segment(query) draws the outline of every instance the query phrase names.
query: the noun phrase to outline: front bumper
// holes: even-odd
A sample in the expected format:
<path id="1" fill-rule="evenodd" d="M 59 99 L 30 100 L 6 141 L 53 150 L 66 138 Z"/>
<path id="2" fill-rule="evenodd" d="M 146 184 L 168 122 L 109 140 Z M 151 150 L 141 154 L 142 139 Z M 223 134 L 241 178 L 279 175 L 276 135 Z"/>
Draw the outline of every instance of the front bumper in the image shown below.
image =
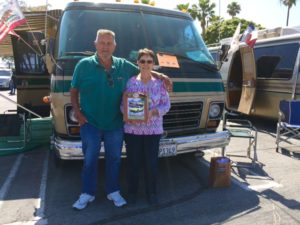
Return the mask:
<path id="1" fill-rule="evenodd" d="M 194 152 L 200 150 L 205 150 L 213 148 L 220 148 L 224 147 L 228 145 L 230 140 L 230 136 L 228 131 L 222 131 L 218 132 L 198 135 L 180 137 L 170 138 L 162 138 L 159 145 L 172 145 L 176 146 L 176 155 L 185 153 Z M 58 137 L 54 137 L 54 144 L 53 142 L 56 152 L 57 156 L 61 159 L 66 160 L 70 160 L 83 159 L 82 146 L 81 141 L 76 140 L 76 141 L 65 140 Z M 101 147 L 100 154 L 100 158 L 104 158 L 104 149 L 105 148 Z M 123 145 L 122 153 L 122 157 L 126 156 L 125 146 Z"/>

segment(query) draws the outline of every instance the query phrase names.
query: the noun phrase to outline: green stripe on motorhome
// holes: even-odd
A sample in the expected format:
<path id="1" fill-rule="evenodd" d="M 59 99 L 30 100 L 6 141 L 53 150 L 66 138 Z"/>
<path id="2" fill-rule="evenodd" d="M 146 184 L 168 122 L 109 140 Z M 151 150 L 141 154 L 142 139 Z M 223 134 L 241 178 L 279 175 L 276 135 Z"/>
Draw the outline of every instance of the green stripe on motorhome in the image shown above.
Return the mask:
<path id="1" fill-rule="evenodd" d="M 173 85 L 173 91 L 176 92 L 224 92 L 224 89 L 222 81 L 218 82 L 174 82 Z M 64 80 L 66 81 L 60 80 L 56 80 L 58 81 L 53 82 L 51 86 L 51 91 L 55 93 L 64 92 L 69 92 L 70 88 L 71 81 L 69 80 Z"/>
<path id="2" fill-rule="evenodd" d="M 173 91 L 176 92 L 224 92 L 224 89 L 223 84 L 220 80 L 220 82 L 174 82 L 173 87 Z"/>

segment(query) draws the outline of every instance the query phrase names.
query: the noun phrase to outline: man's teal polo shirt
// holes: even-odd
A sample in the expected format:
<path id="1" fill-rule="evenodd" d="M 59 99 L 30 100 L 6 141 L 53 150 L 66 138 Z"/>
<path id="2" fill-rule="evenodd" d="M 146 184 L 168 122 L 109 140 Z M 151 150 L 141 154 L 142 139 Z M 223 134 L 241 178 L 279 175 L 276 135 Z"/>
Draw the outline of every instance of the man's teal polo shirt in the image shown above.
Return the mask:
<path id="1" fill-rule="evenodd" d="M 126 84 L 129 78 L 139 73 L 138 68 L 133 64 L 122 58 L 112 57 L 112 66 L 110 71 L 106 72 L 103 66 L 99 62 L 97 54 L 93 56 L 89 57 L 83 59 L 76 65 L 72 80 L 71 87 L 79 90 L 80 96 L 80 104 L 81 110 L 86 117 L 89 123 L 103 130 L 111 130 L 123 127 L 123 117 L 120 108 L 121 101 L 123 92 L 126 88 Z M 111 76 L 113 81 L 113 86 L 110 86 L 107 76 L 108 72 Z"/>

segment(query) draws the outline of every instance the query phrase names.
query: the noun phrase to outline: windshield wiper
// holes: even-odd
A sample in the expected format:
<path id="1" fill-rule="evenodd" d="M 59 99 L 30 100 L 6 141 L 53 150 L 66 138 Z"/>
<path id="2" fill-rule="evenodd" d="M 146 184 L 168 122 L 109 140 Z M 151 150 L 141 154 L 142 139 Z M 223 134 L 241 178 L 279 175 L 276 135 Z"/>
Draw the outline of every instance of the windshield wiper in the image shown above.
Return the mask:
<path id="1" fill-rule="evenodd" d="M 84 51 L 80 52 L 65 52 L 65 55 L 68 56 L 91 56 L 95 54 L 95 52 L 89 51 Z"/>
<path id="2" fill-rule="evenodd" d="M 205 69 L 215 72 L 218 71 L 217 66 L 214 64 L 208 64 L 201 62 L 193 60 L 193 59 L 186 56 L 174 53 L 164 52 L 156 52 L 159 54 L 164 54 L 178 57 L 179 58 L 192 62 L 193 62 Z"/>

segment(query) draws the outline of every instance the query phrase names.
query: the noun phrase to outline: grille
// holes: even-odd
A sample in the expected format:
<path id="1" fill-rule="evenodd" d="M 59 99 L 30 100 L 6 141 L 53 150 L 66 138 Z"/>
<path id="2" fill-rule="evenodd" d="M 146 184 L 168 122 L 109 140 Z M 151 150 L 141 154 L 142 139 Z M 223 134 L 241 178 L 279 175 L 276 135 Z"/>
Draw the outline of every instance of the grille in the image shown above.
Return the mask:
<path id="1" fill-rule="evenodd" d="M 172 102 L 170 111 L 164 116 L 163 125 L 165 131 L 169 131 L 181 129 L 198 128 L 200 123 L 201 115 L 203 106 L 203 102 L 183 102 L 181 103 L 173 103 Z"/>

